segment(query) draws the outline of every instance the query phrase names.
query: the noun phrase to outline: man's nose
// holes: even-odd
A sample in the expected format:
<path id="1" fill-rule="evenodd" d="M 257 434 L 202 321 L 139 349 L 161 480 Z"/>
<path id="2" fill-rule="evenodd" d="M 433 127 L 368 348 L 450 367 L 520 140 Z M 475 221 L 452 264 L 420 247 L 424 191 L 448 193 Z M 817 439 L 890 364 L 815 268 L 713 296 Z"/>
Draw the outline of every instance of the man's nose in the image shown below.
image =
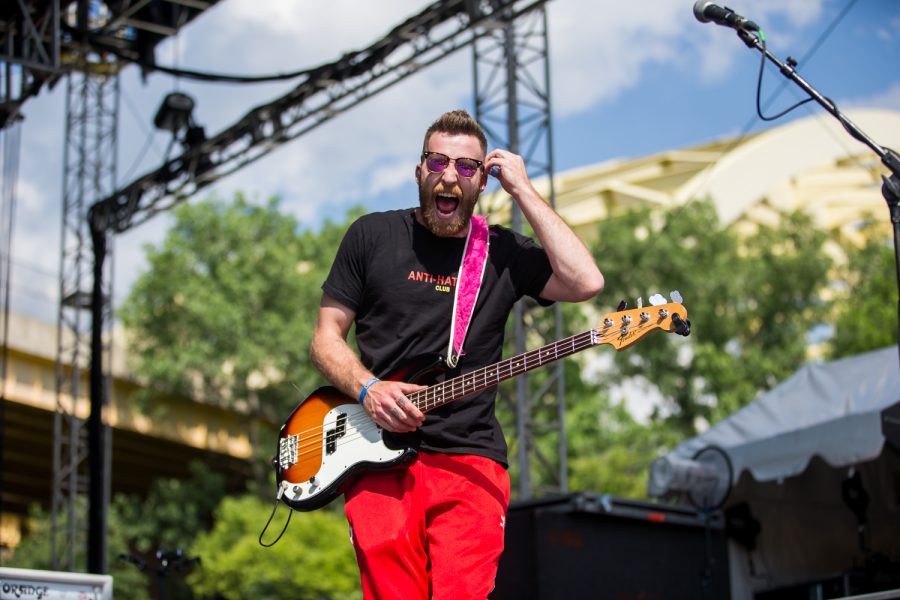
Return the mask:
<path id="1" fill-rule="evenodd" d="M 456 169 L 456 165 L 455 161 L 451 161 L 451 163 L 443 170 L 442 175 L 442 180 L 450 182 L 455 182 L 459 180 L 459 175 Z"/>

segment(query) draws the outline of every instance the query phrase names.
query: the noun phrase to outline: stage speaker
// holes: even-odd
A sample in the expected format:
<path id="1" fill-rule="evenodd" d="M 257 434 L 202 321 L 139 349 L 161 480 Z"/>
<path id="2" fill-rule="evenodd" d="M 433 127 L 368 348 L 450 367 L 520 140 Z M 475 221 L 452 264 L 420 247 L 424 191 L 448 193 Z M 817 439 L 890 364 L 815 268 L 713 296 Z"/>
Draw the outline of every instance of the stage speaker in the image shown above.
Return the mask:
<path id="1" fill-rule="evenodd" d="M 691 507 L 663 505 L 587 493 L 512 504 L 508 512 L 504 553 L 501 557 L 495 590 L 489 597 L 493 600 L 561 599 L 622 600 L 726 600 L 730 597 L 729 570 L 723 516 L 717 512 L 704 516 Z"/>
<path id="2" fill-rule="evenodd" d="M 883 410 L 881 415 L 882 421 L 882 432 L 887 441 L 897 450 L 900 451 L 900 400 L 897 403 Z"/>

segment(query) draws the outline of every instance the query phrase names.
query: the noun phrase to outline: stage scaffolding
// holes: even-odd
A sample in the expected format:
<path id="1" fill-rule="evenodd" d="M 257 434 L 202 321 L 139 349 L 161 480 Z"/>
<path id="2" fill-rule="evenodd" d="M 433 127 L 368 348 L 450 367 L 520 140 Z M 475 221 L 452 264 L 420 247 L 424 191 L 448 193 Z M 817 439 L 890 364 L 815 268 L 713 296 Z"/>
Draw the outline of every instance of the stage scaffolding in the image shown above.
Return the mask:
<path id="1" fill-rule="evenodd" d="M 10 62 L 24 65 L 22 91 L 3 105 L 4 125 L 43 84 L 67 77 L 62 237 L 60 261 L 57 366 L 57 412 L 54 425 L 52 520 L 54 569 L 79 570 L 77 549 L 87 540 L 87 567 L 90 572 L 106 573 L 106 513 L 109 501 L 110 433 L 102 415 L 109 400 L 109 366 L 111 341 L 113 237 L 186 199 L 207 186 L 467 45 L 473 48 L 476 116 L 483 122 L 493 145 L 508 148 L 524 156 L 531 177 L 549 177 L 551 204 L 554 200 L 545 0 L 445 0 L 431 4 L 399 25 L 372 46 L 300 75 L 300 83 L 286 95 L 249 111 L 239 122 L 210 137 L 197 140 L 160 167 L 116 189 L 117 124 L 120 68 L 133 61 L 152 69 L 152 49 L 217 0 L 164 0 L 161 14 L 145 0 L 122 1 L 112 14 L 106 4 L 90 0 L 40 2 L 33 0 L 18 4 L 26 9 L 1 32 L 39 32 L 42 51 L 27 57 L 0 55 L 8 74 Z M 554 366 L 548 378 L 518 378 L 514 397 L 504 391 L 500 400 L 516 406 L 517 419 L 515 448 L 520 479 L 518 494 L 521 499 L 533 496 L 533 462 L 543 467 L 554 482 L 539 491 L 567 491 L 562 366 Z M 531 316 L 528 307 L 521 302 L 515 308 L 514 331 L 517 352 L 525 351 L 527 336 L 537 333 L 551 340 L 562 337 L 558 306 L 551 326 Z M 538 449 L 537 438 L 556 436 L 560 456 L 556 462 Z M 535 418 L 534 408 L 555 403 L 555 419 Z M 78 404 L 87 378 L 90 391 L 89 416 Z M 511 226 L 521 232 L 522 215 L 514 209 Z"/>

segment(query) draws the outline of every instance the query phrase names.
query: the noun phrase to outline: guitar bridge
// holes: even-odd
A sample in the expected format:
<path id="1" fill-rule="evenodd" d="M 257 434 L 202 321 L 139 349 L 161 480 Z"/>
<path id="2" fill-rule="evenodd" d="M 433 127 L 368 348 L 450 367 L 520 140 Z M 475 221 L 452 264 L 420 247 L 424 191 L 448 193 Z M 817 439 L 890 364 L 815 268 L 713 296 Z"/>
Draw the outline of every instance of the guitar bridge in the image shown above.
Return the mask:
<path id="1" fill-rule="evenodd" d="M 279 442 L 279 465 L 282 469 L 286 469 L 297 463 L 298 458 L 297 441 L 298 443 L 299 434 L 294 434 L 281 439 Z"/>

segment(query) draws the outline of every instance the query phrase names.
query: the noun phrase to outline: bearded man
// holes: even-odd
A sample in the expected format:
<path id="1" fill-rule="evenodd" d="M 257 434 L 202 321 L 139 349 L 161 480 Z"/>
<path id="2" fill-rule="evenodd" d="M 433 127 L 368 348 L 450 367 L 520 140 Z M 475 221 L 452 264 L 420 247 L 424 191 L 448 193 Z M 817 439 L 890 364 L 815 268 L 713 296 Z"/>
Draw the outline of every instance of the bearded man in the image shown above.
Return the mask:
<path id="1" fill-rule="evenodd" d="M 463 110 L 442 114 L 427 130 L 415 176 L 419 194 L 419 207 L 364 215 L 348 228 L 326 280 L 311 348 L 312 361 L 333 386 L 359 401 L 391 445 L 416 449 L 415 459 L 399 468 L 370 471 L 354 479 L 344 488 L 345 508 L 358 561 L 365 598 L 441 599 L 486 598 L 493 586 L 503 545 L 505 518 L 510 491 L 506 442 L 494 412 L 496 387 L 482 389 L 423 413 L 406 395 L 426 389 L 416 375 L 423 356 L 446 355 L 445 367 L 427 372 L 438 382 L 482 369 L 501 360 L 505 324 L 515 302 L 526 294 L 545 306 L 555 301 L 578 302 L 593 298 L 604 287 L 602 275 L 587 248 L 535 190 L 520 156 L 498 148 L 488 153 L 483 128 Z M 538 242 L 472 214 L 488 178 L 493 173 L 530 223 Z M 354 324 L 358 355 L 346 341 Z"/>

